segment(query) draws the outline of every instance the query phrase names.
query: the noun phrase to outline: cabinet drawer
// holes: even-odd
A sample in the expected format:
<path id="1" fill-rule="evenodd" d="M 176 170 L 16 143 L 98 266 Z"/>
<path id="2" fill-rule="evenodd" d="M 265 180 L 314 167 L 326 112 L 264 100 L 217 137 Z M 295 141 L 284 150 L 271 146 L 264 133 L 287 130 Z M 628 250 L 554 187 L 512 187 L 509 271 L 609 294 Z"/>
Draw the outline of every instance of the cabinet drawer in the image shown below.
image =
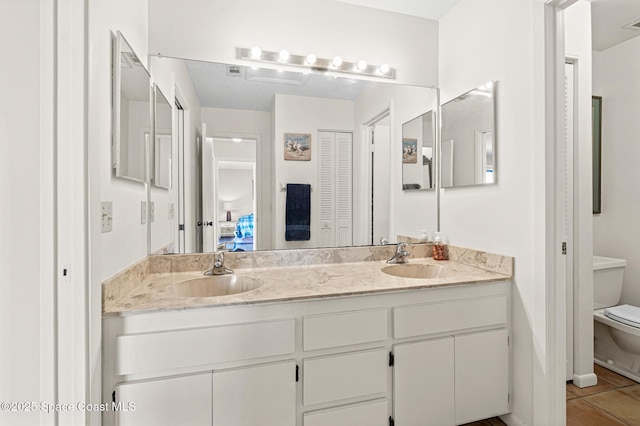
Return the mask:
<path id="1" fill-rule="evenodd" d="M 338 408 L 305 413 L 303 417 L 303 426 L 324 426 L 328 425 L 335 426 L 352 426 L 356 425 L 379 426 L 388 426 L 388 403 L 386 399 L 380 399 L 374 401 L 344 406 Z"/>
<path id="2" fill-rule="evenodd" d="M 387 392 L 387 351 L 383 348 L 368 351 L 354 352 L 341 355 L 306 359 L 303 362 L 303 405 L 319 404 L 351 398 L 367 396 Z"/>
<path id="3" fill-rule="evenodd" d="M 167 332 L 146 333 L 118 336 L 116 340 L 116 373 L 120 375 L 159 371 L 218 363 L 295 353 L 295 319 L 268 322 L 239 324 L 214 327 L 171 331 Z"/>
<path id="4" fill-rule="evenodd" d="M 308 316 L 303 317 L 303 349 L 307 351 L 380 341 L 385 341 L 387 334 L 387 309 L 373 309 L 367 310 L 346 312 Z"/>
<path id="5" fill-rule="evenodd" d="M 393 316 L 394 320 L 393 326 L 394 338 L 403 338 L 445 332 L 453 332 L 465 329 L 503 324 L 507 323 L 507 300 L 505 295 L 485 298 L 460 300 L 458 301 L 406 306 L 394 308 Z"/>

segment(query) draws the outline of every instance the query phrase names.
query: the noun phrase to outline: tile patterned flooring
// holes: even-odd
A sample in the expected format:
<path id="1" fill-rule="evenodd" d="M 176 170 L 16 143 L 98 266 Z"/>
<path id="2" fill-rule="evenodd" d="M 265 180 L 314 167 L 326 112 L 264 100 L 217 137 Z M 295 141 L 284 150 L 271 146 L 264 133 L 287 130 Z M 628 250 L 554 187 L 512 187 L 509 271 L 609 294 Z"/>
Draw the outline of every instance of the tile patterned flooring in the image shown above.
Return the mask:
<path id="1" fill-rule="evenodd" d="M 640 384 L 596 364 L 593 369 L 598 378 L 598 385 L 581 389 L 569 382 L 566 386 L 566 398 L 567 426 L 640 426 Z M 500 426 L 505 424 L 498 417 L 471 423 L 464 426 Z"/>
<path id="2" fill-rule="evenodd" d="M 570 383 L 566 387 L 566 396 L 567 426 L 631 426 L 640 425 L 640 384 L 634 381 L 598 365 L 594 365 L 594 371 L 598 378 L 598 385 L 581 389 Z"/>

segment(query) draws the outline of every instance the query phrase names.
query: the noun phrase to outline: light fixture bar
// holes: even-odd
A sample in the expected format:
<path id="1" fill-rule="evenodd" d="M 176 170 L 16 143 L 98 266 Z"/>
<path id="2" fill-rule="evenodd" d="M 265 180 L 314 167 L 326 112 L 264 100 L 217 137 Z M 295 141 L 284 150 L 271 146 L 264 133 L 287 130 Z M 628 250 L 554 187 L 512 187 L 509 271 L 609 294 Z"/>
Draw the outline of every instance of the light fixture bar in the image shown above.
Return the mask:
<path id="1" fill-rule="evenodd" d="M 306 55 L 298 55 L 290 54 L 286 51 L 277 52 L 265 51 L 255 47 L 250 49 L 244 48 L 236 48 L 236 55 L 237 59 L 250 61 L 276 64 L 303 68 L 317 72 L 332 72 L 366 76 L 390 79 L 395 79 L 395 69 L 386 64 L 378 66 L 374 65 L 368 65 L 365 61 L 353 62 L 344 61 L 339 57 L 332 59 L 319 58 L 312 54 Z M 315 59 L 315 61 L 309 62 L 308 58 Z"/>

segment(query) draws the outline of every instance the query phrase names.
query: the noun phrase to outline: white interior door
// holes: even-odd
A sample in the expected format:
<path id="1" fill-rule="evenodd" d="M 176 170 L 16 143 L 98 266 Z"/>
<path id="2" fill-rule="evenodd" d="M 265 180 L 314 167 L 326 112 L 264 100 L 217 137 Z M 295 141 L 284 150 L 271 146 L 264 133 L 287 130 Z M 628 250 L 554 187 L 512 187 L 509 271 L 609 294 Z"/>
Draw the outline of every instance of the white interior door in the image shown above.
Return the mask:
<path id="1" fill-rule="evenodd" d="M 352 191 L 353 183 L 352 172 L 353 168 L 352 159 L 352 134 L 345 132 L 328 132 L 318 131 L 318 140 L 320 160 L 319 175 L 319 246 L 324 247 L 351 246 L 353 239 L 353 196 Z"/>

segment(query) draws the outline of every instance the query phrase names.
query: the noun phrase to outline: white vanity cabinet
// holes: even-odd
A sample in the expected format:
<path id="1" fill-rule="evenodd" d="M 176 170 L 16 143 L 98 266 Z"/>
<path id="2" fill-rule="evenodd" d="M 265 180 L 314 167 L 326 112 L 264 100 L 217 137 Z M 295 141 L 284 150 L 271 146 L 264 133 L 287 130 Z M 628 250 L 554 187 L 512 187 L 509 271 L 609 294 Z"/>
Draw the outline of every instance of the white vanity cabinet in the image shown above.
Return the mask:
<path id="1" fill-rule="evenodd" d="M 455 425 L 454 408 L 454 341 L 453 337 L 394 345 L 393 387 L 394 417 L 397 425 Z"/>
<path id="2" fill-rule="evenodd" d="M 202 426 L 206 425 L 223 426 L 295 426 L 296 399 L 295 392 L 295 361 L 277 363 L 161 379 L 127 383 L 116 386 L 118 426 L 166 426 L 185 425 Z"/>
<path id="3" fill-rule="evenodd" d="M 455 416 L 456 424 L 462 424 L 507 413 L 509 409 L 509 379 L 507 366 L 509 365 L 508 334 L 506 329 L 495 330 L 455 336 Z"/>
<path id="4" fill-rule="evenodd" d="M 394 336 L 403 338 L 447 334 L 441 337 L 394 345 L 393 349 L 394 381 L 394 418 L 399 426 L 426 425 L 457 425 L 509 413 L 509 376 L 508 301 L 506 296 L 495 295 L 489 297 L 471 298 L 452 301 L 404 306 L 394 308 Z"/>
<path id="5" fill-rule="evenodd" d="M 117 402 L 135 403 L 135 410 L 103 413 L 103 425 L 143 425 L 286 426 L 368 426 L 455 425 L 509 413 L 509 321 L 511 282 L 501 282 L 289 302 L 157 312 L 104 319 L 103 395 L 110 400 L 115 389 Z"/>
<path id="6" fill-rule="evenodd" d="M 220 372 L 214 371 L 213 376 L 213 426 L 296 426 L 296 400 L 295 361 L 287 361 L 286 362 L 234 369 Z"/>
<path id="7" fill-rule="evenodd" d="M 209 372 L 169 378 L 127 383 L 116 386 L 115 392 L 117 409 L 113 411 L 117 414 L 117 426 L 173 426 L 177 425 L 192 426 L 212 425 L 212 376 Z"/>

